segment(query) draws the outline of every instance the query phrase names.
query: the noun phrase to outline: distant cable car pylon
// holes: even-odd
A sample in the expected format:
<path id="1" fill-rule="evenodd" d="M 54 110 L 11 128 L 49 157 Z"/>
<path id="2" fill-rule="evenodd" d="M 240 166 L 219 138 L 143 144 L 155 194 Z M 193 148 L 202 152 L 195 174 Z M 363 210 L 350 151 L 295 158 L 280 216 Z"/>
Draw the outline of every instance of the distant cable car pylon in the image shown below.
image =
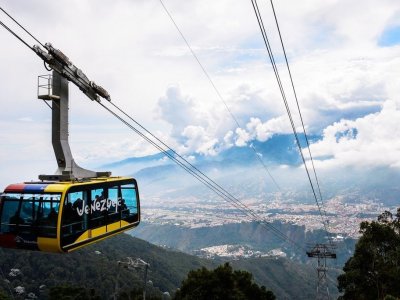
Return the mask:
<path id="1" fill-rule="evenodd" d="M 327 279 L 327 259 L 336 259 L 336 254 L 334 251 L 335 246 L 331 244 L 317 244 L 310 249 L 307 253 L 308 257 L 317 259 L 318 263 L 317 267 L 318 281 L 317 287 L 316 300 L 329 300 L 330 296 L 329 291 Z"/>

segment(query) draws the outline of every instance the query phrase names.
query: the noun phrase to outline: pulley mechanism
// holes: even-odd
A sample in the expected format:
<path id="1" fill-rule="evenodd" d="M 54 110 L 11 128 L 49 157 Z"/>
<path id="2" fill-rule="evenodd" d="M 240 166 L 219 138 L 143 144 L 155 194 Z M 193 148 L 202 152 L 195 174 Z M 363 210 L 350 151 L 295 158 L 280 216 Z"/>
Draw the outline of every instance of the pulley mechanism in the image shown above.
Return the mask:
<path id="1" fill-rule="evenodd" d="M 87 76 L 78 68 L 74 65 L 64 53 L 57 49 L 53 47 L 50 43 L 46 43 L 45 46 L 47 52 L 38 45 L 34 45 L 32 48 L 37 55 L 42 58 L 45 63 L 49 65 L 49 67 L 58 73 L 63 77 L 72 82 L 85 94 L 92 100 L 100 102 L 100 97 L 105 99 L 111 102 L 111 98 L 108 92 L 102 87 L 98 85 L 94 82 L 89 80 Z"/>

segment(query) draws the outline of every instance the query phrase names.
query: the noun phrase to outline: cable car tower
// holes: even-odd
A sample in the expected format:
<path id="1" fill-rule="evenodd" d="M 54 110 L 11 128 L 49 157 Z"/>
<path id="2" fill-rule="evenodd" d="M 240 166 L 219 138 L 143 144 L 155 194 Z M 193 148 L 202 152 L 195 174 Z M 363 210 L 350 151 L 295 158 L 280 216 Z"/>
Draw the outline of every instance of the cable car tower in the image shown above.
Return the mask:
<path id="1" fill-rule="evenodd" d="M 69 101 L 69 94 L 68 81 L 75 83 L 79 88 L 84 93 L 92 100 L 100 102 L 100 96 L 111 102 L 110 96 L 106 90 L 89 80 L 83 72 L 70 62 L 69 58 L 59 50 L 54 48 L 50 43 L 46 43 L 44 47 L 48 50 L 48 54 L 37 45 L 33 46 L 33 50 L 48 64 L 52 70 L 52 75 L 42 75 L 38 77 L 38 98 L 45 101 L 52 101 L 52 142 L 58 166 L 58 168 L 55 175 L 39 175 L 39 180 L 71 180 L 100 177 L 109 177 L 112 172 L 97 172 L 88 170 L 81 167 L 76 164 L 73 158 L 68 139 L 69 133 L 68 123 Z"/>
<path id="2" fill-rule="evenodd" d="M 327 276 L 326 274 L 328 269 L 327 268 L 326 259 L 336 259 L 336 254 L 334 251 L 335 245 L 331 244 L 316 244 L 311 250 L 306 252 L 308 257 L 313 258 L 317 258 L 318 262 L 317 270 L 318 276 L 318 280 L 316 300 L 329 300 L 330 298 L 327 280 Z"/>

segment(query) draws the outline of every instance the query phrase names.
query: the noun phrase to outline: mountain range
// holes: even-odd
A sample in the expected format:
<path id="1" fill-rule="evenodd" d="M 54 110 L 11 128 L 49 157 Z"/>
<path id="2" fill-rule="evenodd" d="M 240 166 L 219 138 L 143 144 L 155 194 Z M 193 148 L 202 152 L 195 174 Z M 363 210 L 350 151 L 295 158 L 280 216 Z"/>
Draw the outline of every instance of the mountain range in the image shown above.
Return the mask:
<path id="1" fill-rule="evenodd" d="M 264 181 L 263 192 L 294 191 L 298 194 L 308 194 L 307 198 L 312 200 L 310 187 L 295 140 L 293 134 L 282 134 L 273 136 L 265 142 L 254 141 L 250 146 L 239 147 L 235 146 L 225 150 L 214 156 L 206 156 L 193 153 L 186 157 L 197 168 L 211 178 L 224 186 L 225 182 L 230 186 L 249 186 L 253 182 Z M 328 199 L 339 194 L 350 194 L 355 191 L 363 196 L 380 201 L 388 205 L 396 205 L 400 190 L 396 185 L 400 178 L 400 173 L 393 168 L 375 166 L 367 167 L 353 167 L 339 166 L 331 169 L 316 169 L 324 199 Z M 150 185 L 152 189 L 146 188 L 146 194 L 151 197 L 154 193 L 163 190 L 168 191 L 172 189 L 181 191 L 186 188 L 191 188 L 200 184 L 179 166 L 167 158 L 164 153 L 158 153 L 142 157 L 133 157 L 103 165 L 99 168 L 110 170 L 116 175 L 127 175 L 135 177 L 142 186 Z M 316 135 L 308 137 L 311 143 L 320 140 L 321 136 Z M 304 136 L 300 136 L 300 142 L 305 146 Z M 257 156 L 262 159 L 265 166 L 259 163 Z M 250 194 L 255 191 L 247 190 Z"/>
<path id="2" fill-rule="evenodd" d="M 266 164 L 271 165 L 280 165 L 284 164 L 291 165 L 296 165 L 302 162 L 299 154 L 294 136 L 290 134 L 283 134 L 279 135 L 275 135 L 265 142 L 253 141 L 251 145 L 244 146 L 240 147 L 236 146 L 226 149 L 214 156 L 207 156 L 191 152 L 190 156 L 195 163 L 201 165 L 206 165 L 212 163 L 220 163 L 221 166 L 229 167 L 234 166 L 248 166 L 249 164 L 256 164 L 257 160 L 255 156 L 254 150 L 264 158 Z M 137 171 L 146 167 L 150 167 L 163 165 L 167 162 L 162 158 L 166 157 L 161 153 L 141 157 L 134 157 L 115 162 L 102 165 L 101 168 L 117 169 L 130 166 Z M 320 140 L 320 136 L 309 137 L 310 141 Z M 299 135 L 302 144 L 304 144 L 304 139 L 302 135 Z"/>

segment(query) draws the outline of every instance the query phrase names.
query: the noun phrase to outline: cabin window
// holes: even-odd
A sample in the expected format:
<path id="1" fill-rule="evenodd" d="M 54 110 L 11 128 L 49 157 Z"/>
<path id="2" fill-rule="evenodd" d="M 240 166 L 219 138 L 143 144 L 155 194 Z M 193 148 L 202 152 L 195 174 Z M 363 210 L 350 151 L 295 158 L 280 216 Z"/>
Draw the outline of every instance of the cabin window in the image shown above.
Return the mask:
<path id="1" fill-rule="evenodd" d="M 61 196 L 58 194 L 24 194 L 6 193 L 2 198 L 1 223 L 1 232 L 9 232 L 31 234 L 39 236 L 52 237 L 56 237 L 57 231 L 57 221 Z"/>
<path id="2" fill-rule="evenodd" d="M 33 224 L 34 226 L 35 212 L 34 195 L 30 194 L 24 194 L 22 200 L 22 204 L 20 210 L 20 218 L 22 222 L 24 223 L 20 224 L 20 230 L 18 231 L 25 233 L 29 233 L 32 226 Z"/>
<path id="3" fill-rule="evenodd" d="M 90 222 L 90 228 L 96 228 L 105 225 L 105 214 L 106 210 L 105 207 L 106 199 L 104 189 L 95 189 L 91 190 L 91 202 L 90 209 L 91 207 Z"/>
<path id="4" fill-rule="evenodd" d="M 127 184 L 121 186 L 121 202 L 120 206 L 121 206 L 122 219 L 128 219 L 131 223 L 136 217 L 138 220 L 138 203 L 137 199 L 136 188 L 134 184 Z"/>
<path id="5" fill-rule="evenodd" d="M 81 233 L 87 229 L 87 224 L 89 212 L 90 209 L 86 193 L 87 192 L 81 191 L 77 192 L 71 192 L 67 194 L 64 204 L 63 218 L 64 218 L 62 227 L 64 235 L 73 235 Z"/>
<path id="6" fill-rule="evenodd" d="M 22 222 L 19 216 L 20 194 L 7 194 L 2 197 L 2 203 L 1 226 L 1 232 L 14 232 L 19 224 Z"/>
<path id="7" fill-rule="evenodd" d="M 118 205 L 120 201 L 120 196 L 119 198 L 120 193 L 119 188 L 118 186 L 115 186 L 108 189 L 108 196 L 106 206 L 107 204 L 107 224 L 110 224 L 116 222 L 120 220 L 120 210 L 118 209 Z"/>
<path id="8" fill-rule="evenodd" d="M 35 209 L 34 207 L 36 218 L 36 222 L 39 227 L 39 236 L 56 236 L 60 201 L 61 195 L 48 196 L 50 195 L 42 195 L 39 197 L 39 201 L 35 201 Z"/>

